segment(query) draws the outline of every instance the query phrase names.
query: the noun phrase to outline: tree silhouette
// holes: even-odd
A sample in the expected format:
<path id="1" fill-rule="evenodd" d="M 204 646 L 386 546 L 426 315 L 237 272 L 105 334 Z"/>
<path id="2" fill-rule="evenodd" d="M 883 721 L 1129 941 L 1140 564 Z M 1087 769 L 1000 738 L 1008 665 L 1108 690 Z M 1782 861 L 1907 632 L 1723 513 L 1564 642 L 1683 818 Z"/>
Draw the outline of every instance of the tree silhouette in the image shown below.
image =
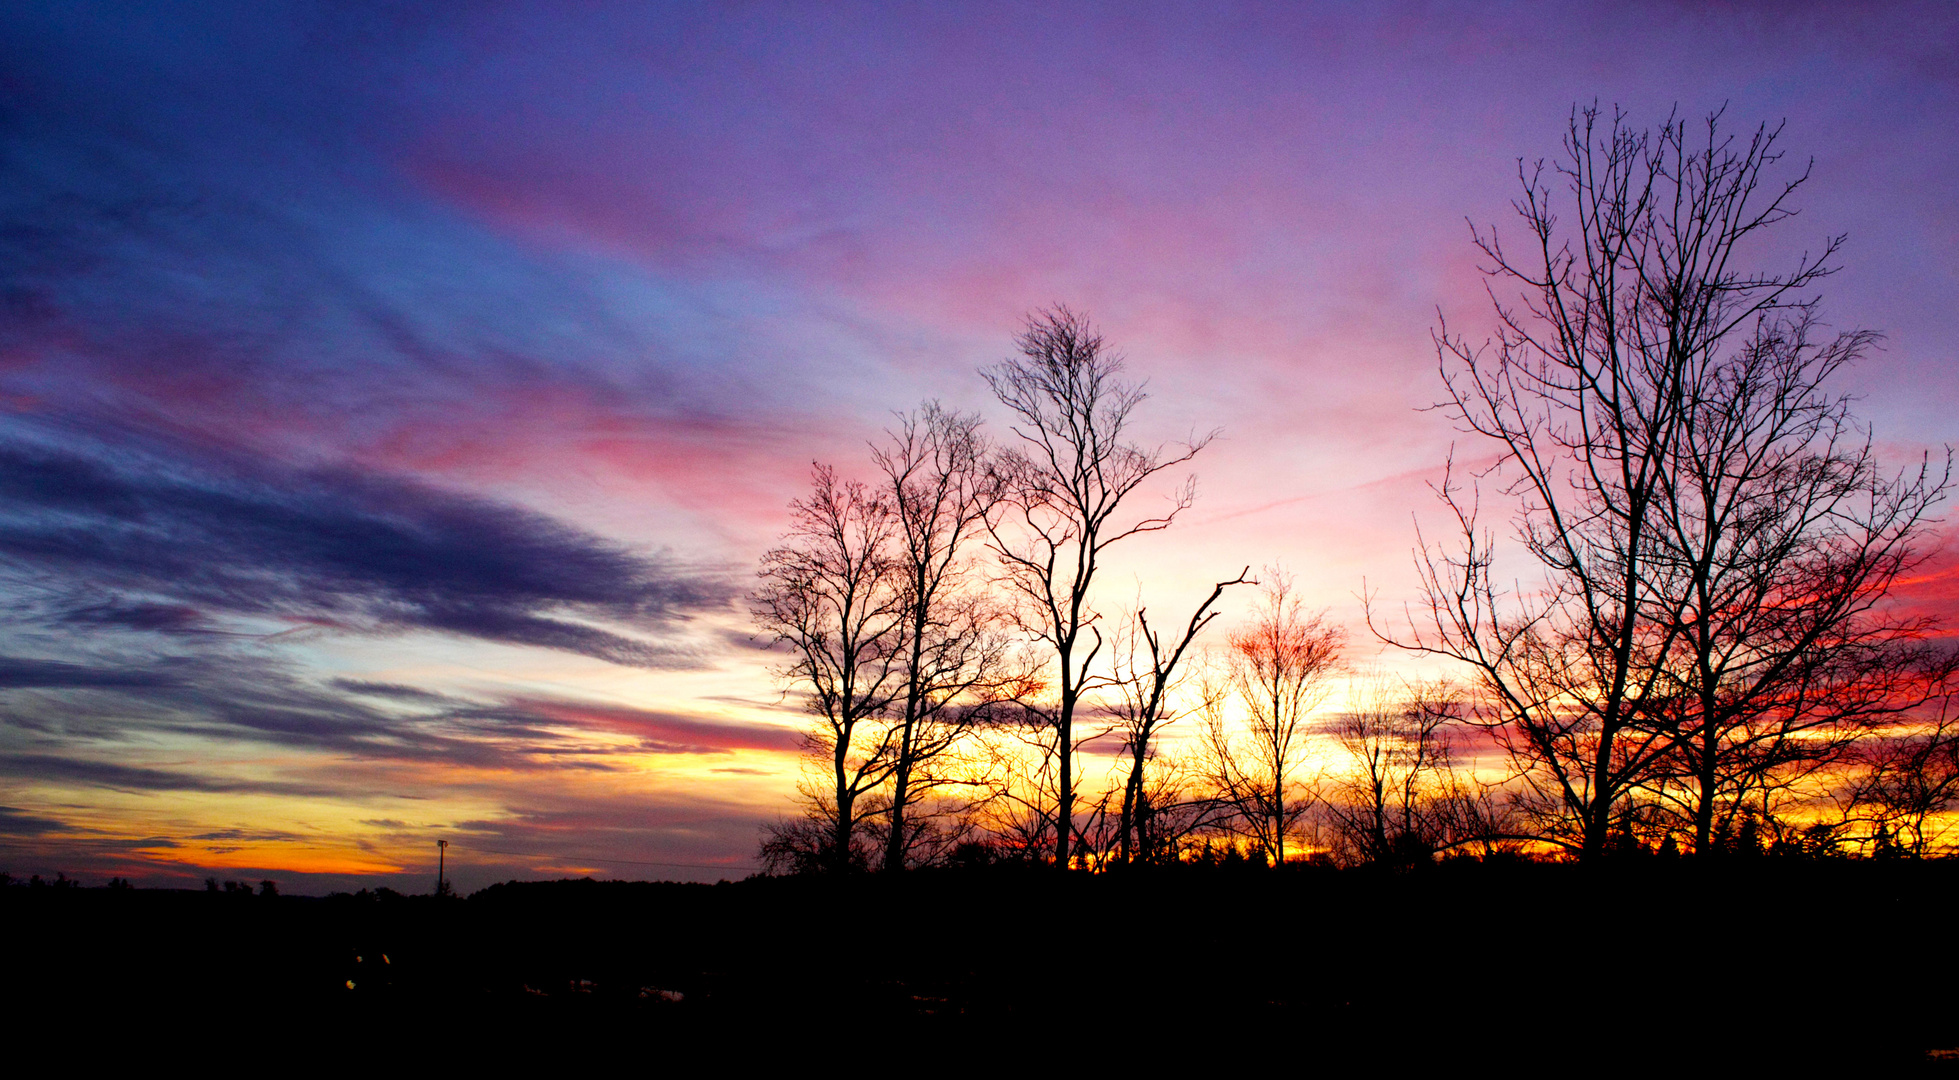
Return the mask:
<path id="1" fill-rule="evenodd" d="M 1867 434 L 1857 428 L 1846 396 L 1829 393 L 1825 382 L 1866 348 L 1874 336 L 1861 330 L 1821 336 L 1813 298 L 1759 314 L 1745 339 L 1730 353 L 1696 352 L 1686 359 L 1681 428 L 1660 478 L 1653 569 L 1670 601 L 1654 618 L 1672 614 L 1682 621 L 1646 723 L 1661 726 L 1675 741 L 1663 784 L 1653 786 L 1689 823 L 1695 851 L 1706 851 L 1744 806 L 1759 805 L 1835 760 L 1871 725 L 1916 707 L 1940 691 L 1951 670 L 1948 660 L 1917 643 L 1931 620 L 1888 611 L 1882 602 L 1899 576 L 1920 559 L 1925 519 L 1948 485 L 1951 465 L 1936 473 L 1925 459 L 1913 473 L 1882 475 Z"/>
<path id="2" fill-rule="evenodd" d="M 1325 622 L 1325 612 L 1308 614 L 1294 590 L 1291 576 L 1275 566 L 1261 570 L 1261 603 L 1251 623 L 1230 636 L 1223 685 L 1206 697 L 1205 744 L 1211 779 L 1232 811 L 1232 822 L 1280 865 L 1285 862 L 1287 842 L 1315 798 L 1303 778 L 1311 715 L 1328 694 L 1328 680 L 1337 671 L 1345 634 Z M 1227 706 L 1234 703 L 1245 717 L 1240 731 L 1230 723 Z"/>
<path id="3" fill-rule="evenodd" d="M 1959 710 L 1949 693 L 1938 700 L 1938 708 L 1928 717 L 1910 717 L 1858 746 L 1859 772 L 1848 797 L 1847 816 L 1868 822 L 1875 849 L 1921 858 L 1949 850 L 1949 841 L 1954 832 L 1953 812 L 1959 809 Z"/>
<path id="4" fill-rule="evenodd" d="M 810 737 L 810 749 L 823 760 L 824 781 L 799 785 L 806 816 L 824 822 L 819 863 L 838 871 L 850 869 L 859 862 L 857 830 L 866 818 L 885 809 L 862 801 L 888 779 L 894 766 L 891 728 L 875 724 L 904 688 L 904 665 L 899 632 L 906 610 L 890 547 L 897 517 L 888 499 L 861 484 L 839 480 L 831 466 L 814 467 L 812 493 L 792 503 L 793 527 L 784 544 L 765 554 L 760 571 L 763 585 L 751 598 L 751 613 L 772 644 L 785 646 L 791 658 L 778 672 L 787 689 L 800 694 L 820 725 Z M 776 828 L 763 850 L 810 837 L 810 830 L 792 822 Z"/>
<path id="5" fill-rule="evenodd" d="M 1117 825 L 1116 858 L 1125 865 L 1141 858 L 1148 862 L 1163 849 L 1158 813 L 1169 808 L 1162 806 L 1162 787 L 1153 792 L 1147 775 L 1157 753 L 1157 737 L 1164 727 L 1179 717 L 1170 699 L 1184 678 L 1183 661 L 1193 642 L 1217 616 L 1214 606 L 1228 587 L 1248 582 L 1249 566 L 1234 579 L 1217 583 L 1189 619 L 1178 638 L 1168 639 L 1148 622 L 1147 609 L 1139 606 L 1131 626 L 1114 645 L 1114 680 L 1117 698 L 1110 707 L 1117 719 L 1128 767 L 1123 784 Z"/>
<path id="6" fill-rule="evenodd" d="M 1346 757 L 1346 767 L 1332 776 L 1326 811 L 1350 856 L 1369 863 L 1403 864 L 1421 859 L 1453 839 L 1450 800 L 1462 785 L 1453 768 L 1450 728 L 1460 713 L 1458 698 L 1445 686 L 1434 684 L 1396 685 L 1377 675 L 1361 682 L 1349 709 L 1329 722 L 1329 733 Z"/>
<path id="7" fill-rule="evenodd" d="M 1026 715 L 1044 734 L 1051 774 L 1054 859 L 1057 867 L 1067 867 L 1075 834 L 1077 714 L 1084 697 L 1108 682 L 1095 663 L 1105 643 L 1090 591 L 1108 547 L 1129 537 L 1166 528 L 1194 501 L 1194 481 L 1187 481 L 1159 512 L 1122 515 L 1125 504 L 1151 478 L 1191 459 L 1212 437 L 1196 438 L 1178 448 L 1146 450 L 1127 440 L 1132 414 L 1145 397 L 1142 385 L 1122 378 L 1123 360 L 1083 316 L 1060 305 L 1031 315 L 1016 341 L 1020 355 L 981 372 L 999 401 L 1012 412 L 1018 445 L 1000 455 L 1001 513 L 990 525 L 991 544 L 1013 596 L 1018 623 L 1053 655 L 1053 702 L 1026 701 Z"/>
<path id="8" fill-rule="evenodd" d="M 1694 772 L 1688 804 L 1704 837 L 1712 808 L 1762 784 L 1809 751 L 1804 739 L 1871 708 L 1819 706 L 1824 697 L 1852 700 L 1873 671 L 1858 654 L 1909 629 L 1874 616 L 1872 606 L 1908 559 L 1918 524 L 1946 484 L 1930 467 L 1892 481 L 1880 479 L 1839 400 L 1820 393 L 1821 380 L 1869 343 L 1864 333 L 1817 339 L 1809 288 L 1829 273 L 1841 236 L 1774 273 L 1745 268 L 1742 247 L 1794 213 L 1788 203 L 1808 174 L 1773 182 L 1779 129 L 1758 128 L 1743 142 L 1722 131 L 1718 112 L 1698 128 L 1673 118 L 1651 133 L 1592 109 L 1574 110 L 1558 165 L 1520 168 L 1524 249 L 1506 247 L 1497 230 L 1477 231 L 1499 329 L 1481 349 L 1441 328 L 1436 335 L 1449 415 L 1498 451 L 1490 477 L 1515 506 L 1515 532 L 1544 575 L 1535 590 L 1508 591 L 1493 572 L 1493 538 L 1478 522 L 1479 485 L 1448 478 L 1439 490 L 1463 538 L 1457 549 L 1419 540 L 1422 610 L 1395 644 L 1465 662 L 1479 680 L 1475 713 L 1510 754 L 1538 835 L 1590 859 L 1626 828 L 1638 794 Z"/>
<path id="9" fill-rule="evenodd" d="M 999 481 L 977 416 L 948 411 L 935 402 L 901 418 L 885 444 L 871 451 L 892 513 L 891 559 L 900 592 L 899 659 L 903 665 L 903 690 L 895 696 L 889 800 L 883 868 L 891 872 L 905 867 L 910 848 L 925 833 L 910 820 L 913 808 L 927 795 L 955 778 L 933 770 L 953 749 L 986 700 L 1014 682 L 1007 670 L 1008 642 L 999 630 L 1000 614 L 978 580 L 969 556 L 998 497 Z"/>

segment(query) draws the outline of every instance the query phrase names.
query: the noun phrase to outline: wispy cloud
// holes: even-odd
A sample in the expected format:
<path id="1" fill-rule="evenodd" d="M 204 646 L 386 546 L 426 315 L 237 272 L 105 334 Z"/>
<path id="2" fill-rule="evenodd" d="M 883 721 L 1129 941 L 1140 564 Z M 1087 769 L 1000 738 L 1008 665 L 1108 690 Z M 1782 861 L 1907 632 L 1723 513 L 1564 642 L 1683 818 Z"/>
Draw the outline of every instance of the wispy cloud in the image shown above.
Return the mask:
<path id="1" fill-rule="evenodd" d="M 655 554 L 637 552 L 554 518 L 515 505 L 436 489 L 407 479 L 348 469 L 301 469 L 188 450 L 166 457 L 161 446 L 65 448 L 0 434 L 0 563 L 71 585 L 75 602 L 61 613 L 69 621 L 168 631 L 206 629 L 210 613 L 290 617 L 353 631 L 384 633 L 415 629 L 574 652 L 642 668 L 686 666 L 697 661 L 686 647 L 644 636 L 727 603 L 733 588 L 719 576 Z"/>
<path id="2" fill-rule="evenodd" d="M 13 837 L 26 836 L 35 836 L 63 830 L 63 825 L 60 821 L 11 807 L 0 806 L 0 835 Z"/>
<path id="3" fill-rule="evenodd" d="M 803 746 L 803 735 L 797 730 L 779 726 L 713 720 L 665 712 L 555 700 L 524 698 L 514 699 L 510 705 L 544 721 L 639 736 L 645 750 L 662 753 L 698 753 L 736 750 L 793 751 Z"/>
<path id="4" fill-rule="evenodd" d="M 181 771 L 139 767 L 53 754 L 0 754 L 0 776 L 16 779 L 57 780 L 128 791 L 255 793 L 310 796 L 332 795 L 338 793 L 327 785 L 232 779 Z"/>
<path id="5" fill-rule="evenodd" d="M 0 690 L 27 688 L 97 688 L 152 689 L 175 685 L 175 677 L 163 672 L 154 671 L 101 668 L 83 664 L 0 656 Z"/>

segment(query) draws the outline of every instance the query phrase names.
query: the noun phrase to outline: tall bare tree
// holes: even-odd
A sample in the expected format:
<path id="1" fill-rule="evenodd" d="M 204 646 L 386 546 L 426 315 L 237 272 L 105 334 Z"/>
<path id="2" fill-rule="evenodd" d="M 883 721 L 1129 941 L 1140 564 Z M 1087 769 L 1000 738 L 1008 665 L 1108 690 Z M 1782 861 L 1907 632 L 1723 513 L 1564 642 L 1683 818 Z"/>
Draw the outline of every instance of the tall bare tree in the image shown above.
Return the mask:
<path id="1" fill-rule="evenodd" d="M 1287 841 L 1313 803 L 1313 795 L 1302 779 L 1313 712 L 1324 702 L 1344 644 L 1344 632 L 1325 623 L 1325 612 L 1307 613 L 1288 573 L 1275 566 L 1261 570 L 1261 602 L 1250 624 L 1230 636 L 1222 692 L 1209 693 L 1205 711 L 1205 743 L 1211 779 L 1233 811 L 1233 822 L 1280 866 L 1285 862 Z M 1239 726 L 1231 723 L 1230 709 L 1234 705 L 1244 718 Z"/>
<path id="2" fill-rule="evenodd" d="M 762 559 L 761 586 L 750 598 L 751 612 L 760 630 L 791 657 L 778 671 L 786 692 L 800 694 L 820 725 L 810 739 L 810 750 L 822 760 L 827 782 L 804 789 L 806 820 L 783 823 L 770 842 L 790 848 L 813 832 L 822 832 L 816 862 L 836 870 L 849 869 L 861 859 L 857 831 L 866 819 L 886 810 L 882 800 L 866 799 L 889 779 L 896 762 L 892 749 L 895 728 L 877 722 L 904 691 L 906 667 L 902 633 L 907 607 L 891 549 L 899 527 L 892 501 L 858 483 L 839 480 L 830 465 L 815 466 L 811 495 L 792 503 L 793 527 L 782 544 Z"/>
<path id="3" fill-rule="evenodd" d="M 1132 414 L 1145 398 L 1143 385 L 1123 379 L 1123 360 L 1084 316 L 1059 305 L 1032 315 L 1015 341 L 1021 355 L 981 372 L 999 401 L 1011 411 L 1018 444 L 1000 455 L 1001 512 L 990 524 L 992 546 L 1003 572 L 1003 581 L 1016 597 L 1019 624 L 1051 652 L 1054 672 L 1052 702 L 1027 702 L 1030 717 L 1053 736 L 1054 863 L 1066 869 L 1075 835 L 1077 714 L 1085 695 L 1106 684 L 1109 676 L 1096 666 L 1104 641 L 1091 589 L 1107 548 L 1123 539 L 1166 528 L 1194 501 L 1194 480 L 1187 480 L 1158 510 L 1133 513 L 1127 504 L 1150 479 L 1191 459 L 1212 437 L 1207 435 L 1172 448 L 1145 449 L 1128 440 Z"/>
<path id="4" fill-rule="evenodd" d="M 1496 446 L 1500 490 L 1516 503 L 1516 533 L 1544 574 L 1537 589 L 1512 594 L 1493 573 L 1492 538 L 1477 522 L 1476 488 L 1445 481 L 1442 493 L 1464 537 L 1458 550 L 1422 541 L 1417 560 L 1425 585 L 1425 610 L 1398 644 L 1463 661 L 1476 673 L 1481 691 L 1477 714 L 1509 750 L 1538 812 L 1541 835 L 1586 858 L 1602 853 L 1637 790 L 1662 772 L 1679 749 L 1680 727 L 1668 717 L 1683 692 L 1668 667 L 1695 623 L 1694 590 L 1682 586 L 1680 544 L 1667 516 L 1707 401 L 1734 394 L 1724 383 L 1728 355 L 1757 328 L 1805 311 L 1806 290 L 1830 272 L 1840 236 L 1773 273 L 1746 267 L 1743 249 L 1753 238 L 1794 214 L 1789 202 L 1808 172 L 1775 182 L 1777 129 L 1762 127 L 1740 141 L 1721 131 L 1718 113 L 1698 128 L 1673 118 L 1651 133 L 1592 109 L 1574 110 L 1558 165 L 1519 168 L 1523 192 L 1516 204 L 1528 242 L 1514 250 L 1493 229 L 1473 235 L 1484 255 L 1499 329 L 1482 349 L 1441 329 L 1436 337 L 1450 416 Z"/>
<path id="5" fill-rule="evenodd" d="M 1217 583 L 1175 638 L 1168 639 L 1148 622 L 1147 609 L 1139 605 L 1131 627 L 1115 645 L 1114 679 L 1117 696 L 1109 709 L 1117 717 L 1127 763 L 1117 824 L 1116 859 L 1126 865 L 1151 852 L 1152 817 L 1162 808 L 1154 805 L 1147 774 L 1156 758 L 1158 735 L 1180 715 L 1172 699 L 1187 672 L 1182 664 L 1191 645 L 1219 614 L 1213 608 L 1228 587 L 1249 581 L 1249 565 L 1234 579 Z"/>
<path id="6" fill-rule="evenodd" d="M 1007 640 L 999 630 L 999 614 L 977 580 L 970 556 L 998 496 L 999 483 L 977 415 L 954 413 L 934 402 L 901 419 L 885 445 L 872 448 L 892 513 L 892 563 L 900 582 L 903 620 L 899 629 L 904 685 L 894 704 L 890 803 L 883 868 L 893 872 L 906 866 L 908 848 L 919 832 L 909 820 L 912 808 L 949 778 L 931 768 L 951 751 L 987 698 L 1006 685 Z"/>

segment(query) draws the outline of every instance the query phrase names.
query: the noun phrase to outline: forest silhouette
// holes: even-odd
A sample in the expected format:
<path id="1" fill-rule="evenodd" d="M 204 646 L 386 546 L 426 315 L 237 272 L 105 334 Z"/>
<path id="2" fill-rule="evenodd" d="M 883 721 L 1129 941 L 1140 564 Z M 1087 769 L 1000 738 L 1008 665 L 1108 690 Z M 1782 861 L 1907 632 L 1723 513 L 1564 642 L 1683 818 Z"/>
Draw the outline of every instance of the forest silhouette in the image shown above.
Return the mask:
<path id="1" fill-rule="evenodd" d="M 1067 874 L 1016 864 L 859 875 L 761 876 L 720 885 L 583 881 L 508 883 L 450 900 L 378 890 L 320 898 L 204 890 L 0 888 L 0 910 L 17 930 L 9 1015 L 26 1030 L 62 1030 L 80 1017 L 129 1039 L 189 1040 L 203 1052 L 278 1055 L 311 1038 L 322 1062 L 426 1054 L 463 1066 L 566 1055 L 708 1065 L 806 1055 L 809 1031 L 873 1032 L 881 1048 L 983 1062 L 1004 1059 L 1003 1040 L 1079 1062 L 1199 1062 L 1249 1039 L 1276 1038 L 1303 1067 L 1461 1067 L 1477 1061 L 1583 1070 L 1855 1067 L 1864 1075 L 1946 1068 L 1959 1036 L 1951 995 L 1952 939 L 1937 922 L 1959 880 L 1952 860 L 1663 859 L 1650 857 L 1577 863 L 1460 860 L 1410 871 L 1290 864 L 1280 871 L 1225 857 L 1125 874 Z M 1720 912 L 1713 946 L 1693 935 L 1707 909 Z M 1060 918 L 1070 935 L 1057 956 L 1047 930 Z M 1604 931 L 1584 921 L 1595 910 L 1614 914 Z M 1718 970 L 1715 984 L 1691 983 L 1693 971 Z"/>

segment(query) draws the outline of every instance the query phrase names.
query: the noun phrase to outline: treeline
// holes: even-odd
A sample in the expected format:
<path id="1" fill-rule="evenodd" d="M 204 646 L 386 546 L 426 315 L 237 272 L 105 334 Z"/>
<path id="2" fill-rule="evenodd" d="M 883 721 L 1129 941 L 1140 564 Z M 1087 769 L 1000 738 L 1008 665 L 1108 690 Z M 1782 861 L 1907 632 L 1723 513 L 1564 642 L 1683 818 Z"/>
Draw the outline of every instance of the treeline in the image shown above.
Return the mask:
<path id="1" fill-rule="evenodd" d="M 1870 331 L 1825 329 L 1815 288 L 1832 271 L 1842 236 L 1770 270 L 1749 263 L 1765 232 L 1788 220 L 1807 171 L 1783 179 L 1777 128 L 1732 136 L 1716 116 L 1644 129 L 1575 109 L 1560 159 L 1521 171 L 1521 235 L 1478 230 L 1497 329 L 1480 345 L 1439 326 L 1440 411 L 1494 466 L 1469 476 L 1452 467 L 1438 490 L 1450 538 L 1415 537 L 1421 593 L 1404 605 L 1369 594 L 1368 626 L 1383 643 L 1453 662 L 1456 678 L 1419 684 L 1350 671 L 1343 632 L 1306 606 L 1279 565 L 1229 574 L 1166 620 L 1140 595 L 1117 607 L 1100 575 L 1113 546 L 1170 528 L 1195 499 L 1194 480 L 1176 476 L 1216 434 L 1151 447 L 1133 437 L 1144 388 L 1086 317 L 1061 305 L 1033 314 L 1015 340 L 1017 355 L 980 373 L 1009 418 L 1007 434 L 990 438 L 977 416 L 932 403 L 902 417 L 871 450 L 867 481 L 819 464 L 787 536 L 764 559 L 751 611 L 785 662 L 778 674 L 814 718 L 798 812 L 768 829 L 761 854 L 779 873 L 1015 860 L 1098 869 L 1198 862 L 1420 864 L 1439 857 L 1596 859 L 1641 854 L 1919 857 L 1947 853 L 1959 790 L 1959 719 L 1951 710 L 1959 654 L 1891 594 L 1930 552 L 1936 509 L 1951 489 L 1951 453 L 1898 470 L 1882 465 L 1835 378 L 1878 340 Z M 1221 635 L 1211 630 L 1232 591 L 1255 593 L 1252 617 Z"/>
<path id="2" fill-rule="evenodd" d="M 1459 1066 L 1466 1058 L 1705 1071 L 1714 1062 L 1812 1072 L 1823 1059 L 1882 1076 L 1950 1061 L 1959 1033 L 1948 976 L 1956 949 L 1950 935 L 1924 932 L 1925 918 L 1953 893 L 1959 861 L 1684 861 L 1659 866 L 1452 863 L 1413 875 L 1319 870 L 1056 875 L 1039 867 L 760 878 L 717 885 L 578 881 L 506 883 L 457 899 L 385 895 L 241 901 L 191 890 L 0 890 L 0 912 L 19 928 L 9 1013 L 20 1031 L 68 1031 L 84 1015 L 100 1030 L 163 1038 L 196 1030 L 211 1048 L 242 1055 L 289 1053 L 296 1018 L 337 1033 L 315 1056 L 363 1061 L 419 1045 L 444 1062 L 503 1064 L 534 1051 L 561 1065 L 567 1045 L 598 1054 L 707 1052 L 713 1065 L 736 1055 L 806 1054 L 806 1031 L 872 1030 L 882 1045 L 944 1056 L 1063 1021 L 1069 1033 L 1048 1055 L 1107 1064 L 1215 1057 L 1219 1042 L 1243 1043 L 1245 1031 L 1281 1031 L 1299 1060 L 1317 1066 Z M 1734 912 L 1711 956 L 1742 981 L 1705 990 L 1704 1005 L 1649 1023 L 1624 1003 L 1651 985 L 1680 993 L 1681 950 L 1611 956 L 1605 977 L 1624 990 L 1605 1001 L 1561 990 L 1572 968 L 1523 953 L 1554 930 L 1540 915 L 1605 909 L 1616 912 Z M 1028 950 L 1027 912 L 1073 912 L 1085 947 L 1063 964 Z M 896 914 L 935 920 L 840 955 L 832 929 Z M 1250 939 L 1218 926 L 1251 918 L 1285 928 Z M 24 1043 L 69 1060 L 79 1051 L 57 1038 Z"/>

